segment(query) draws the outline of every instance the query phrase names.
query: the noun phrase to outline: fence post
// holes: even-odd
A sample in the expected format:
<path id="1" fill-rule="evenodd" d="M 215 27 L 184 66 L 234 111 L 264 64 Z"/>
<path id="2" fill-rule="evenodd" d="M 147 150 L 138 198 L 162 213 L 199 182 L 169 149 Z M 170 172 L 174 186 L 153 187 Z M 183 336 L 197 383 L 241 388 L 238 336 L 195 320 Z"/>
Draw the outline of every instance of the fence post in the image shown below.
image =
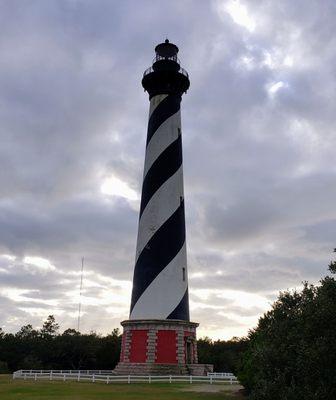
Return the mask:
<path id="1" fill-rule="evenodd" d="M 190 375 L 190 385 L 192 382 L 192 375 Z"/>
<path id="2" fill-rule="evenodd" d="M 80 370 L 78 373 L 78 378 L 77 379 L 79 383 L 80 380 Z"/>
<path id="3" fill-rule="evenodd" d="M 132 376 L 128 375 L 128 384 L 132 383 L 131 382 L 131 377 Z"/>
<path id="4" fill-rule="evenodd" d="M 67 380 L 66 379 L 66 375 L 64 373 L 63 375 L 63 381 Z"/>
<path id="5" fill-rule="evenodd" d="M 233 382 L 232 377 L 230 377 L 230 383 L 232 386 Z"/>
<path id="6" fill-rule="evenodd" d="M 172 383 L 172 376 L 170 374 L 169 379 L 169 383 Z"/>
<path id="7" fill-rule="evenodd" d="M 92 382 L 95 382 L 95 375 L 93 373 L 92 378 Z"/>
<path id="8" fill-rule="evenodd" d="M 107 376 L 107 382 L 105 383 L 109 384 L 109 376 Z"/>
<path id="9" fill-rule="evenodd" d="M 210 384 L 212 384 L 212 376 L 210 376 Z"/>
<path id="10" fill-rule="evenodd" d="M 147 382 L 151 383 L 151 376 L 149 374 L 149 381 Z"/>
<path id="11" fill-rule="evenodd" d="M 35 377 L 34 378 L 36 382 L 37 379 L 37 373 L 35 373 Z"/>

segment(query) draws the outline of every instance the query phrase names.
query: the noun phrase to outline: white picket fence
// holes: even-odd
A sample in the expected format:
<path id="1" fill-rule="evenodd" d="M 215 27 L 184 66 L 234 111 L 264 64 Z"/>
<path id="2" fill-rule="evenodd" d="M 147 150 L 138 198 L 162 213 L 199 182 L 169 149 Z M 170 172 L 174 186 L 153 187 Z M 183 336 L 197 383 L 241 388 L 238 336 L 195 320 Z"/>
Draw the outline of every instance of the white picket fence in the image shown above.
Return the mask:
<path id="1" fill-rule="evenodd" d="M 237 378 L 231 374 L 226 376 L 225 373 L 220 373 L 224 376 L 212 376 L 211 374 L 208 376 L 184 376 L 180 375 L 144 376 L 126 375 L 124 376 L 112 375 L 112 371 L 106 370 L 99 370 L 95 371 L 89 370 L 19 370 L 13 373 L 13 379 L 49 380 L 75 381 L 98 382 L 103 382 L 107 384 L 114 383 L 146 383 L 165 382 L 169 383 L 178 382 L 186 382 L 191 384 L 193 383 L 200 382 L 212 384 L 215 383 L 222 383 L 237 384 L 238 382 Z"/>
<path id="2" fill-rule="evenodd" d="M 211 372 L 213 373 L 208 372 L 207 375 L 207 376 L 220 377 L 231 377 L 236 378 L 233 373 L 223 372 Z"/>

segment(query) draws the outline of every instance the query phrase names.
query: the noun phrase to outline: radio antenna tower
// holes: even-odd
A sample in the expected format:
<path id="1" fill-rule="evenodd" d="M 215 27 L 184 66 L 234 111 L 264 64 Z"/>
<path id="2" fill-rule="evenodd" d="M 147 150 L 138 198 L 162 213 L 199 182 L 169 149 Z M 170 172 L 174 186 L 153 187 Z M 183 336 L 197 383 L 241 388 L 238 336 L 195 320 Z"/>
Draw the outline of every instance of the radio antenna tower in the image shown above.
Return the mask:
<path id="1" fill-rule="evenodd" d="M 78 316 L 77 330 L 79 333 L 80 327 L 81 309 L 82 291 L 83 283 L 83 279 L 84 261 L 84 257 L 82 257 L 81 262 L 81 275 L 80 282 L 79 299 Z"/>

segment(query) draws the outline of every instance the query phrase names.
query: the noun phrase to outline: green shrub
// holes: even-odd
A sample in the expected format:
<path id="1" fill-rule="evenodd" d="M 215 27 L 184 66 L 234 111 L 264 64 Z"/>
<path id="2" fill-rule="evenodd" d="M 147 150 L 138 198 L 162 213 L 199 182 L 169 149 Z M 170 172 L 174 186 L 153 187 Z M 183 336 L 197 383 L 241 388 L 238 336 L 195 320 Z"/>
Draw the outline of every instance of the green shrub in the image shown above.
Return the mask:
<path id="1" fill-rule="evenodd" d="M 327 276 L 316 286 L 305 283 L 302 292 L 295 291 L 280 293 L 278 300 L 274 303 L 272 310 L 266 313 L 259 321 L 257 328 L 250 332 L 248 348 L 244 354 L 238 375 L 239 379 L 249 392 L 251 400 L 336 400 L 336 282 L 333 277 Z"/>
<path id="2" fill-rule="evenodd" d="M 5 374 L 9 373 L 9 371 L 8 367 L 7 362 L 3 361 L 0 360 L 0 374 Z"/>

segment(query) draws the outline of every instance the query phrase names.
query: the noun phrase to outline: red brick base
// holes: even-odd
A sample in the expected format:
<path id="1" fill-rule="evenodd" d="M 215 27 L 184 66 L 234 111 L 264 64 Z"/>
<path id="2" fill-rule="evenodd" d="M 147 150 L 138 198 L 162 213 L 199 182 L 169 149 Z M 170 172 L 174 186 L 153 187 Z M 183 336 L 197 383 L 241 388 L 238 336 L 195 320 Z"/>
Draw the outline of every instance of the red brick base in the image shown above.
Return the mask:
<path id="1" fill-rule="evenodd" d="M 196 367 L 198 371 L 203 366 L 198 364 L 197 352 L 196 333 L 197 323 L 179 320 L 128 320 L 122 322 L 123 329 L 122 344 L 120 362 L 115 371 L 117 373 L 138 373 L 142 371 L 154 372 L 160 375 L 160 372 L 175 374 L 181 374 L 192 373 L 191 369 Z M 207 366 L 205 373 L 212 370 L 212 366 Z"/>

